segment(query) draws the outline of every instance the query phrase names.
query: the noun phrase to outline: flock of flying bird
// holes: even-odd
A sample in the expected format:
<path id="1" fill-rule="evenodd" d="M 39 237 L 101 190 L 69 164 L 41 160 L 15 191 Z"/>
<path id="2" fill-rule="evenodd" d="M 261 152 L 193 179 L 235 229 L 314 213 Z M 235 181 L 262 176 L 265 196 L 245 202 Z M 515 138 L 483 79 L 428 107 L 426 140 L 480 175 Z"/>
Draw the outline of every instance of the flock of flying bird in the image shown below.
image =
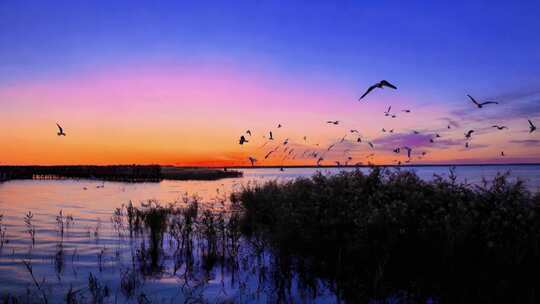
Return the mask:
<path id="1" fill-rule="evenodd" d="M 316 165 L 320 166 L 322 161 L 324 161 L 326 153 L 345 141 L 346 135 L 338 141 L 329 145 L 326 149 L 322 149 L 318 148 L 319 144 L 315 144 L 316 148 L 311 149 L 305 148 L 301 154 L 288 146 L 289 138 L 285 139 L 281 144 L 278 144 L 266 151 L 264 158 L 266 160 L 281 151 L 281 159 L 282 163 L 288 159 L 294 160 L 298 157 L 304 158 L 308 158 L 316 160 Z M 381 81 L 370 86 L 358 100 L 360 101 L 374 90 L 386 88 L 397 90 L 396 86 L 385 80 Z M 406 164 L 411 161 L 413 148 L 406 146 L 393 148 L 393 153 L 400 154 L 403 150 L 407 156 Z M 499 103 L 495 101 L 489 101 L 479 102 L 470 95 L 466 95 L 479 110 L 485 106 Z M 345 149 L 343 154 L 347 156 L 345 162 L 333 161 L 338 167 L 343 165 L 347 166 L 354 157 L 347 155 L 351 149 Z M 239 144 L 242 145 L 247 144 L 252 135 L 251 130 L 247 130 L 244 135 L 240 135 Z M 475 130 L 468 130 L 465 134 L 465 148 L 469 148 L 469 143 Z M 262 136 L 267 140 L 259 149 L 264 147 L 270 142 L 274 141 L 273 131 L 269 131 L 268 137 Z M 383 113 L 387 117 L 395 118 L 398 116 L 391 112 L 391 106 Z M 536 131 L 536 127 L 531 120 L 528 120 L 529 126 L 529 133 Z M 248 159 L 253 167 L 258 160 L 254 156 L 249 156 Z M 340 125 L 340 120 L 330 120 L 325 123 L 332 125 Z M 508 129 L 508 126 L 494 125 L 491 127 L 500 130 Z M 372 153 L 366 156 L 369 165 L 371 159 L 376 154 Z M 394 133 L 394 129 L 387 130 L 382 127 L 382 132 Z M 359 131 L 355 129 L 348 131 L 352 134 L 359 134 Z M 371 149 L 375 148 L 371 141 L 366 141 Z M 358 135 L 356 142 L 361 144 L 362 138 Z M 405 113 L 411 113 L 411 109 L 400 110 Z M 425 156 L 427 152 L 423 151 L 418 158 Z M 304 144 L 307 144 L 307 136 L 303 137 Z M 440 134 L 436 133 L 434 138 L 441 138 Z M 354 166 L 362 165 L 362 162 L 356 162 Z M 429 143 L 435 143 L 435 139 L 431 138 Z M 402 161 L 394 160 L 400 166 Z M 421 132 L 413 131 L 413 134 L 417 135 Z M 282 128 L 282 124 L 278 124 L 277 128 Z M 450 129 L 452 128 L 449 124 L 446 128 Z M 500 156 L 506 156 L 503 151 Z M 283 165 L 280 169 L 283 171 Z"/>
<path id="2" fill-rule="evenodd" d="M 301 154 L 293 148 L 289 146 L 289 139 L 287 138 L 281 143 L 266 151 L 264 158 L 265 160 L 281 152 L 282 162 L 288 159 L 294 160 L 298 157 L 305 158 L 310 158 L 316 160 L 316 165 L 320 166 L 321 162 L 325 160 L 325 155 L 337 146 L 345 141 L 347 134 L 336 142 L 331 144 L 325 149 L 319 148 L 319 144 L 313 145 L 318 148 L 305 149 Z M 397 90 L 396 86 L 385 80 L 383 80 L 369 87 L 359 99 L 359 102 L 374 90 L 386 88 Z M 396 154 L 400 154 L 402 151 L 406 151 L 407 157 L 406 163 L 411 161 L 413 147 L 404 146 L 402 147 L 397 147 L 391 151 Z M 482 109 L 486 105 L 495 105 L 499 102 L 493 101 L 489 101 L 479 102 L 470 95 L 466 95 L 478 109 Z M 350 149 L 345 149 L 343 154 L 347 156 L 343 164 L 339 161 L 333 161 L 338 166 L 344 165 L 347 166 L 354 158 L 349 155 Z M 247 144 L 252 136 L 251 130 L 247 130 L 244 135 L 240 135 L 239 144 L 242 145 Z M 469 143 L 475 130 L 468 130 L 465 134 L 465 148 L 469 148 Z M 268 137 L 262 136 L 267 140 L 259 149 L 263 148 L 269 143 L 275 140 L 273 132 L 269 130 Z M 384 113 L 385 117 L 397 118 L 396 114 L 391 112 L 392 107 L 390 105 Z M 351 129 L 349 134 L 357 134 L 356 142 L 361 144 L 362 140 L 357 129 Z M 67 136 L 61 125 L 57 123 L 58 132 L 57 136 Z M 531 120 L 528 120 L 529 126 L 529 133 L 533 133 L 537 129 Z M 254 156 L 249 156 L 248 159 L 253 167 L 258 160 Z M 332 125 L 340 125 L 340 120 L 330 120 L 325 123 Z M 500 130 L 508 129 L 508 126 L 494 125 L 491 127 Z M 366 156 L 369 165 L 371 159 L 375 156 L 375 152 Z M 394 133 L 394 129 L 387 130 L 382 127 L 382 132 Z M 374 150 L 374 144 L 370 141 L 366 141 L 368 146 Z M 307 145 L 307 136 L 303 136 L 304 145 Z M 411 109 L 400 110 L 405 113 L 411 113 Z M 423 151 L 418 158 L 425 156 L 427 152 Z M 276 126 L 279 129 L 283 127 L 280 123 Z M 413 134 L 417 135 L 421 132 L 413 131 Z M 430 138 L 430 143 L 435 143 L 434 139 Z M 401 161 L 395 160 L 398 165 L 401 165 Z M 353 165 L 362 165 L 362 162 L 358 162 Z M 435 138 L 441 137 L 437 132 Z M 500 156 L 506 156 L 503 151 Z M 451 129 L 450 124 L 446 128 Z"/>

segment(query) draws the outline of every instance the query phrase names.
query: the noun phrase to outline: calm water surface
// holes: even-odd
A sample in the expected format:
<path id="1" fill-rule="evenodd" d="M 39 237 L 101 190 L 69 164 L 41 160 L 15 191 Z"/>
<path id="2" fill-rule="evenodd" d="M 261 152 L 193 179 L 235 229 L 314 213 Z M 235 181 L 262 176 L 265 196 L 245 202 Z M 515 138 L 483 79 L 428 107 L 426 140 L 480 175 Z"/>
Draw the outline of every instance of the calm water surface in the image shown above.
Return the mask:
<path id="1" fill-rule="evenodd" d="M 29 180 L 0 183 L 0 212 L 3 216 L 2 222 L 9 242 L 0 250 L 0 294 L 13 293 L 24 293 L 27 289 L 35 290 L 30 275 L 22 263 L 23 259 L 32 262 L 34 274 L 39 281 L 45 280 L 44 290 L 51 295 L 50 302 L 64 302 L 65 292 L 71 285 L 75 288 L 85 288 L 90 272 L 105 284 L 110 286 L 112 295 L 107 299 L 111 303 L 128 301 L 117 292 L 122 270 L 129 268 L 133 253 L 133 248 L 128 240 L 119 236 L 112 227 L 111 218 L 114 209 L 131 201 L 135 204 L 153 199 L 163 202 L 182 201 L 182 197 L 197 195 L 204 204 L 203 208 L 216 209 L 226 209 L 228 205 L 227 198 L 230 193 L 250 184 L 274 180 L 286 181 L 298 177 L 309 177 L 318 169 L 287 169 L 282 172 L 277 169 L 244 169 L 244 177 L 210 181 L 164 181 L 160 183 L 123 183 L 82 180 Z M 257 284 L 257 276 L 250 275 L 249 271 L 244 271 L 241 278 L 233 278 L 225 272 L 217 269 L 204 279 L 205 284 L 197 285 L 197 295 L 210 301 L 265 302 L 272 299 L 272 289 L 262 289 Z M 522 179 L 531 191 L 540 191 L 540 166 L 464 166 L 455 168 L 458 179 L 473 184 L 479 184 L 484 179 L 490 180 L 499 173 L 509 172 L 512 177 Z M 140 288 L 151 302 L 186 299 L 185 283 L 180 277 L 164 275 L 158 278 L 144 280 L 144 284 Z M 422 179 L 431 180 L 435 174 L 447 176 L 449 167 L 428 167 L 404 168 L 400 170 L 414 170 Z M 300 291 L 291 291 L 293 300 L 312 302 L 334 302 L 335 297 L 323 286 L 315 299 L 305 300 Z M 64 216 L 70 214 L 73 218 L 63 238 L 59 236 L 56 219 L 61 209 Z M 33 214 L 33 223 L 36 227 L 36 244 L 33 248 L 23 219 L 30 210 Z M 322 169 L 325 174 L 337 173 L 339 169 Z M 58 266 L 59 253 L 64 261 Z M 189 289 L 192 297 L 193 289 Z"/>

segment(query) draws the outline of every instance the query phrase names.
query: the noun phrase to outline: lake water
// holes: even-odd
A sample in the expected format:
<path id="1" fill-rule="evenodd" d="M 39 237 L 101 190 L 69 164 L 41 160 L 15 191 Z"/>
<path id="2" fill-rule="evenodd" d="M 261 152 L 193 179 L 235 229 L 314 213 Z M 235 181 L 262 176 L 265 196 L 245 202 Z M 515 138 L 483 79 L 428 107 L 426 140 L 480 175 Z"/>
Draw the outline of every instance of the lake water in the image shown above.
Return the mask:
<path id="1" fill-rule="evenodd" d="M 2 225 L 5 229 L 7 242 L 0 251 L 0 294 L 25 294 L 29 290 L 32 298 L 43 294 L 37 289 L 28 270 L 21 261 L 31 262 L 33 274 L 39 283 L 49 302 L 64 303 L 67 290 L 72 286 L 74 290 L 85 291 L 90 273 L 111 290 L 105 302 L 111 303 L 128 301 L 124 295 L 118 292 L 122 273 L 132 265 L 134 247 L 130 240 L 119 236 L 111 223 L 111 217 L 115 208 L 132 201 L 135 205 L 153 198 L 163 203 L 181 201 L 183 196 L 200 196 L 204 208 L 217 210 L 229 208 L 227 198 L 231 192 L 239 190 L 246 185 L 273 180 L 285 181 L 298 177 L 309 177 L 318 169 L 287 169 L 282 172 L 278 169 L 243 169 L 245 177 L 208 181 L 165 181 L 158 183 L 124 183 L 81 180 L 25 180 L 0 183 L 0 214 L 3 214 Z M 251 273 L 243 268 L 240 278 L 234 278 L 226 271 L 215 269 L 203 276 L 188 280 L 169 273 L 156 278 L 146 278 L 139 288 L 139 297 L 154 302 L 196 298 L 204 298 L 211 302 L 258 302 L 275 301 L 270 287 L 260 287 L 257 282 L 260 273 Z M 499 173 L 509 172 L 512 178 L 518 178 L 524 181 L 529 189 L 534 192 L 540 190 L 540 166 L 462 166 L 455 169 L 459 180 L 478 185 L 484 179 L 490 180 Z M 420 167 L 412 168 L 402 167 L 401 170 L 414 170 L 422 179 L 430 180 L 435 174 L 447 176 L 449 167 Z M 323 286 L 315 298 L 307 302 L 333 302 L 336 297 Z M 29 210 L 33 215 L 31 221 L 36 230 L 35 243 L 33 247 L 24 219 Z M 66 225 L 66 232 L 60 237 L 57 218 L 61 209 Z M 301 292 L 292 290 L 291 295 L 293 302 L 306 301 Z M 336 173 L 340 169 L 321 169 L 324 174 Z M 65 221 L 66 215 L 72 216 L 74 221 Z M 248 265 L 253 262 L 247 258 L 243 262 Z M 137 297 L 128 300 L 137 303 Z"/>

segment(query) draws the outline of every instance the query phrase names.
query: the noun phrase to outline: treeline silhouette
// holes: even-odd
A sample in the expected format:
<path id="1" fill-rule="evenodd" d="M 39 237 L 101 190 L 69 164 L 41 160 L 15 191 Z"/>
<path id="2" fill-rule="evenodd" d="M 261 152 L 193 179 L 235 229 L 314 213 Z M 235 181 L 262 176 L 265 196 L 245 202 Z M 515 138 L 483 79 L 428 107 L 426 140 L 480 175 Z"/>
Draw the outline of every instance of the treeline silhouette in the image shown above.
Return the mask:
<path id="1" fill-rule="evenodd" d="M 123 165 L 101 166 L 73 165 L 75 166 L 0 166 L 0 181 L 4 181 L 16 179 L 60 179 L 64 178 L 87 179 L 95 179 L 111 181 L 138 182 L 158 182 L 164 179 L 182 180 L 193 179 L 203 179 L 210 180 L 229 177 L 238 177 L 243 176 L 241 172 L 229 170 L 227 171 L 216 169 L 207 169 L 203 168 L 195 169 L 171 167 L 166 167 L 158 165 Z"/>

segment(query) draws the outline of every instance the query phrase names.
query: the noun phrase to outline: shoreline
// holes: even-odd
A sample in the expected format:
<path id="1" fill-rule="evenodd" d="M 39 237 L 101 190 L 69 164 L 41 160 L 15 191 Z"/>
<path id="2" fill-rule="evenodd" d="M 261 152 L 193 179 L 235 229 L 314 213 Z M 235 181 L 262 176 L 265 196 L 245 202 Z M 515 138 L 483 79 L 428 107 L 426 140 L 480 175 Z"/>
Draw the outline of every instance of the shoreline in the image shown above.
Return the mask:
<path id="1" fill-rule="evenodd" d="M 225 178 L 241 177 L 243 175 L 240 171 L 212 168 L 184 168 L 154 165 L 125 165 L 103 166 L 89 166 L 80 165 L 76 166 L 0 166 L 0 182 L 12 180 L 35 180 L 58 179 L 87 179 L 109 181 L 135 182 L 159 182 L 163 180 L 215 180 Z"/>

